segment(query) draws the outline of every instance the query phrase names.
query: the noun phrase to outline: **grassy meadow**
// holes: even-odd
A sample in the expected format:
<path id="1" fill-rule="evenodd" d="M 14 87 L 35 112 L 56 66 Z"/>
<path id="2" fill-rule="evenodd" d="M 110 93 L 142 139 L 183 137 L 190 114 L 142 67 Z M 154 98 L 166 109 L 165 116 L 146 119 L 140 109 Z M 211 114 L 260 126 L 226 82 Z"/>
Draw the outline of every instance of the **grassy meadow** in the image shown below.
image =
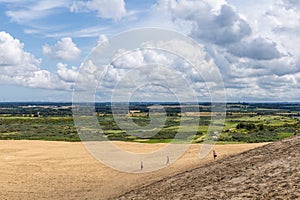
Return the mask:
<path id="1" fill-rule="evenodd" d="M 210 116 L 190 116 L 186 117 L 174 116 L 168 116 L 164 125 L 158 130 L 154 131 L 154 136 L 151 131 L 141 129 L 150 123 L 150 118 L 146 116 L 130 116 L 129 118 L 141 128 L 140 130 L 132 130 L 136 133 L 131 135 L 130 131 L 122 130 L 115 121 L 111 114 L 105 114 L 97 117 L 102 130 L 106 138 L 110 140 L 129 141 L 148 143 L 156 143 L 160 142 L 164 143 L 171 142 L 180 128 L 180 134 L 182 134 L 182 140 L 177 142 L 191 141 L 195 143 L 200 143 L 209 138 L 216 140 L 216 133 L 208 133 L 208 128 L 210 125 Z M 272 114 L 260 115 L 246 114 L 240 115 L 226 115 L 226 120 L 218 139 L 218 143 L 228 143 L 245 142 L 249 143 L 256 142 L 266 142 L 278 140 L 291 136 L 300 128 L 300 123 L 298 118 L 288 116 Z M 46 116 L 42 117 L 36 116 L 2 116 L 0 118 L 0 140 L 42 140 L 65 141 L 80 141 L 72 116 Z M 199 124 L 189 124 L 189 121 L 193 122 L 194 118 L 199 118 Z"/>

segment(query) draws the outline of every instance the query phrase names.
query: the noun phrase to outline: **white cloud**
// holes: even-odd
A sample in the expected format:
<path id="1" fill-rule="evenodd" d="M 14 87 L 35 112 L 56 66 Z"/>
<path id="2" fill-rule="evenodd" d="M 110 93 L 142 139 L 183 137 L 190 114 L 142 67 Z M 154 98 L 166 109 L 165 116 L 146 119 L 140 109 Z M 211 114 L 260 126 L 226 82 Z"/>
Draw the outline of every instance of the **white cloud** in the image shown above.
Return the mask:
<path id="1" fill-rule="evenodd" d="M 65 90 L 71 89 L 70 85 L 60 80 L 58 77 L 46 70 L 39 70 L 34 72 L 28 76 L 23 77 L 23 83 L 24 81 L 26 82 L 21 85 L 34 88 L 42 88 L 56 90 L 54 89 Z"/>
<path id="2" fill-rule="evenodd" d="M 75 1 L 70 8 L 71 13 L 72 12 L 83 12 L 96 11 L 99 17 L 104 18 L 116 20 L 119 20 L 126 15 L 125 1 L 123 0 L 91 0 L 89 1 Z"/>
<path id="3" fill-rule="evenodd" d="M 144 56 L 142 52 L 143 51 L 137 51 L 131 52 L 124 55 L 123 56 L 123 52 L 121 51 L 115 55 L 114 56 L 116 60 L 113 64 L 116 68 L 130 69 L 139 67 L 146 64 L 144 60 Z"/>
<path id="4" fill-rule="evenodd" d="M 77 47 L 75 43 L 73 43 L 72 38 L 68 37 L 64 37 L 55 44 L 54 46 L 44 45 L 42 51 L 43 49 L 43 54 L 50 57 L 55 59 L 68 60 L 75 60 L 80 58 L 80 56 L 81 50 Z"/>
<path id="5" fill-rule="evenodd" d="M 57 65 L 57 73 L 59 77 L 63 80 L 67 82 L 75 82 L 78 74 L 78 70 L 77 67 L 73 67 L 70 69 L 67 68 L 67 64 L 59 63 Z"/>
<path id="6" fill-rule="evenodd" d="M 30 87 L 59 88 L 71 89 L 78 70 L 74 67 L 68 66 L 66 61 L 73 60 L 80 57 L 80 50 L 73 41 L 71 37 L 99 37 L 98 44 L 108 40 L 106 36 L 100 34 L 110 34 L 109 36 L 124 29 L 125 20 L 127 21 L 126 28 L 145 26 L 156 26 L 178 30 L 190 36 L 197 41 L 203 44 L 206 52 L 220 68 L 224 81 L 232 99 L 247 98 L 252 99 L 259 98 L 263 99 L 276 98 L 274 94 L 281 98 L 288 94 L 296 96 L 290 87 L 295 88 L 300 79 L 300 48 L 296 45 L 300 43 L 300 10 L 299 1 L 295 0 L 262 0 L 259 4 L 251 2 L 242 2 L 238 0 L 159 0 L 152 7 L 150 11 L 137 11 L 141 17 L 130 21 L 124 0 L 61 0 L 24 1 L 16 0 L 0 0 L 7 3 L 7 15 L 14 21 L 20 23 L 31 22 L 26 24 L 26 34 L 37 34 L 47 37 L 63 38 L 54 44 L 43 45 L 43 54 L 59 60 L 55 74 L 42 69 L 42 60 L 25 51 L 23 43 L 4 32 L 0 32 L 0 53 L 1 83 L 9 82 Z M 131 70 L 137 70 L 137 66 L 157 63 L 172 67 L 197 87 L 203 86 L 198 74 L 189 66 L 179 59 L 172 58 L 158 51 L 138 51 L 125 55 L 114 62 L 104 78 L 104 84 L 100 87 L 111 89 L 114 83 L 119 81 Z M 70 10 L 75 18 L 77 12 L 91 12 L 102 18 L 115 20 L 100 20 L 102 26 L 95 26 L 94 22 L 85 24 L 87 28 L 74 27 L 79 24 L 69 23 L 67 27 L 62 24 L 45 21 L 44 27 L 40 26 L 38 19 L 57 14 L 64 16 L 61 8 Z M 95 73 L 101 74 L 101 72 L 91 69 L 92 63 L 87 73 L 86 86 L 88 87 L 93 83 L 97 84 L 97 77 Z M 146 74 L 151 74 L 152 78 L 162 79 L 165 75 L 173 75 L 159 71 L 160 75 L 150 67 L 142 70 Z M 182 47 L 183 53 L 188 51 Z M 181 45 L 175 44 L 174 49 Z M 202 70 L 210 71 L 209 67 Z M 124 21 L 117 21 L 126 17 Z M 213 80 L 214 71 L 210 81 Z M 168 46 L 174 45 L 169 42 Z"/>
<path id="7" fill-rule="evenodd" d="M 164 12 L 175 24 L 179 24 L 179 26 L 185 25 L 186 28 L 190 27 L 189 33 L 193 38 L 197 38 L 199 40 L 222 45 L 229 43 L 238 42 L 243 38 L 251 34 L 251 29 L 247 22 L 243 19 L 234 11 L 232 7 L 228 5 L 223 1 L 193 1 L 189 0 L 185 1 L 161 0 L 154 8 L 156 9 L 156 13 L 159 12 Z"/>
<path id="8" fill-rule="evenodd" d="M 63 7 L 68 7 L 69 3 L 69 0 L 42 0 L 40 1 L 3 1 L 11 4 L 13 5 L 9 8 L 13 8 L 12 9 L 6 12 L 6 15 L 12 19 L 14 21 L 19 23 L 23 23 L 34 20 L 40 19 L 54 13 L 56 9 Z"/>
<path id="9" fill-rule="evenodd" d="M 177 30 L 182 30 L 194 39 L 205 45 L 207 52 L 218 66 L 223 76 L 224 82 L 227 89 L 229 99 L 236 99 L 243 98 L 251 100 L 258 99 L 282 99 L 289 93 L 294 93 L 295 87 L 293 80 L 298 80 L 294 76 L 295 73 L 299 73 L 300 51 L 296 44 L 300 42 L 299 38 L 300 28 L 299 24 L 300 18 L 299 5 L 298 1 L 290 0 L 273 1 L 269 0 L 261 1 L 259 5 L 252 2 L 241 2 L 238 0 L 218 1 L 197 1 L 187 0 L 183 1 L 169 0 L 160 0 L 154 7 L 153 16 L 163 12 L 164 18 L 174 25 Z M 270 77 L 270 84 L 262 84 L 267 82 Z M 282 83 L 277 85 L 276 80 Z M 273 90 L 271 85 L 274 85 Z"/>
<path id="10" fill-rule="evenodd" d="M 269 60 L 281 57 L 282 56 L 280 52 L 278 50 L 276 46 L 276 43 L 274 42 L 269 41 L 263 38 L 256 38 L 250 41 L 242 41 L 242 42 L 238 44 L 234 44 L 229 47 L 229 51 L 235 55 L 241 57 L 246 57 L 259 60 Z"/>
<path id="11" fill-rule="evenodd" d="M 298 51 L 295 42 L 299 40 L 296 33 L 293 41 L 284 42 L 292 35 L 286 31 L 280 35 L 274 34 L 276 28 L 284 27 L 297 28 L 294 17 L 291 23 L 286 19 L 280 18 L 279 8 L 273 7 L 277 9 L 276 14 L 267 11 L 271 4 L 257 11 L 254 9 L 247 11 L 251 14 L 240 14 L 237 8 L 223 1 L 186 1 L 162 0 L 153 7 L 153 15 L 160 13 L 160 16 L 164 15 L 163 24 L 167 24 L 166 19 L 173 24 L 169 27 L 176 27 L 178 31 L 183 27 L 185 28 L 184 32 L 204 45 L 207 54 L 213 58 L 213 61 L 217 63 L 222 73 L 229 100 L 249 100 L 253 101 L 258 100 L 287 100 L 286 96 L 290 94 L 289 100 L 294 100 L 298 97 L 294 95 L 297 88 L 297 84 L 300 76 L 294 76 L 300 72 Z M 158 51 L 140 50 L 131 52 L 130 54 L 121 54 L 125 51 L 121 50 L 115 57 L 122 55 L 123 56 L 114 61 L 103 78 L 100 88 L 101 92 L 100 96 L 105 93 L 109 99 L 111 94 L 109 93 L 116 83 L 121 83 L 122 87 L 134 88 L 137 85 L 142 85 L 150 81 L 158 81 L 166 79 L 174 79 L 173 85 L 179 85 L 176 81 L 180 78 L 184 78 L 188 81 L 189 87 L 193 87 L 198 94 L 209 97 L 209 92 L 216 92 L 207 90 L 208 85 L 212 88 L 217 90 L 216 84 L 213 80 L 216 72 L 206 73 L 212 69 L 208 66 L 204 66 L 203 70 L 209 78 L 206 82 L 206 87 L 204 81 L 194 68 L 186 64 L 181 59 L 177 59 Z M 179 45 L 173 41 L 165 45 L 171 47 L 178 48 Z M 169 70 L 164 71 L 163 66 L 172 66 L 172 74 Z M 298 15 L 294 10 L 286 11 L 292 16 Z M 156 87 L 152 87 L 154 94 L 161 94 Z M 160 68 L 150 65 L 154 63 L 161 64 Z M 272 17 L 272 22 L 267 23 L 267 19 Z M 139 71 L 139 66 L 148 66 Z M 182 47 L 183 56 L 186 50 Z M 150 95 L 145 91 L 145 96 Z M 166 99 L 162 94 L 161 97 Z M 204 55 L 203 59 L 207 59 Z M 140 98 L 143 99 L 141 94 Z"/>
<path id="12" fill-rule="evenodd" d="M 105 69 L 97 71 L 100 73 L 99 86 L 97 89 L 99 97 L 109 99 L 112 93 L 118 92 L 117 93 L 119 101 L 122 96 L 125 98 L 129 96 L 134 90 L 145 91 L 137 96 L 141 99 L 146 98 L 147 100 L 154 99 L 166 100 L 171 98 L 172 95 L 180 96 L 186 100 L 191 99 L 191 90 L 197 91 L 197 95 L 209 98 L 206 94 L 209 92 L 207 86 L 215 87 L 214 79 L 213 75 L 216 75 L 212 69 L 210 64 L 199 66 L 203 71 L 199 72 L 192 66 L 182 58 L 163 50 L 152 50 L 147 48 L 126 52 L 120 50 L 113 57 L 113 63 Z M 88 61 L 86 64 L 86 70 L 82 71 L 79 76 L 79 84 L 85 86 L 89 90 L 92 85 L 85 82 L 93 83 L 98 78 L 93 75 L 95 70 L 91 70 L 88 68 L 95 69 Z M 178 42 L 171 43 L 151 44 L 154 45 L 159 45 L 160 49 L 167 46 L 172 49 L 181 47 L 185 53 L 186 47 L 182 43 Z M 201 77 L 201 73 L 205 73 L 205 75 L 211 75 L 205 79 Z M 180 94 L 172 94 L 171 90 L 176 91 L 181 91 Z M 150 94 L 149 88 L 153 89 L 152 93 Z M 139 90 L 142 88 L 147 88 L 147 93 L 145 89 Z M 207 71 L 213 72 L 211 74 Z M 204 57 L 204 52 L 202 56 Z"/>
<path id="13" fill-rule="evenodd" d="M 218 14 L 215 14 L 211 11 L 206 14 L 211 15 L 206 18 L 196 18 L 196 24 L 192 32 L 192 36 L 199 38 L 200 40 L 204 40 L 221 45 L 231 43 L 238 42 L 251 34 L 251 29 L 249 25 L 246 21 L 239 17 L 239 16 L 231 7 L 227 5 L 223 5 L 220 10 Z"/>
<path id="14" fill-rule="evenodd" d="M 74 86 L 74 88 L 78 91 L 84 91 L 88 90 L 89 91 L 94 89 L 98 84 L 98 80 L 103 72 L 104 69 L 105 71 L 106 66 L 97 67 L 93 62 L 92 60 L 88 59 L 83 63 L 81 64 L 80 69 L 78 72 L 78 77 L 77 75 L 76 83 Z"/>
<path id="15" fill-rule="evenodd" d="M 21 67 L 29 71 L 36 70 L 40 64 L 41 60 L 40 59 L 36 59 L 33 55 L 23 50 L 24 46 L 25 45 L 18 40 L 19 39 L 14 39 L 11 35 L 7 33 L 2 31 L 1 33 L 0 31 L 0 67 Z"/>
<path id="16" fill-rule="evenodd" d="M 275 4 L 271 6 L 268 9 L 265 16 L 263 16 L 261 21 L 266 21 L 271 19 L 275 23 L 270 24 L 269 33 L 270 37 L 278 43 L 282 43 L 282 48 L 288 49 L 287 51 L 295 56 L 300 57 L 300 50 L 296 44 L 300 43 L 300 38 L 298 37 L 300 32 L 300 28 L 299 24 L 300 20 L 300 9 L 299 2 L 296 6 L 296 3 L 290 4 L 294 1 L 285 0 L 280 4 Z M 264 26 L 261 23 L 260 26 Z"/>
<path id="17" fill-rule="evenodd" d="M 283 0 L 284 3 L 286 8 L 289 9 L 300 9 L 300 2 L 297 0 Z"/>
<path id="18" fill-rule="evenodd" d="M 107 32 L 109 27 L 101 26 L 101 27 L 97 25 L 98 26 L 93 26 L 89 27 L 72 30 L 65 31 L 55 30 L 55 28 L 51 27 L 53 29 L 43 29 L 37 28 L 25 29 L 25 33 L 30 34 L 42 34 L 46 37 L 54 38 L 67 37 L 80 38 L 99 37 L 99 35 L 103 34 L 103 32 Z"/>
<path id="19" fill-rule="evenodd" d="M 101 34 L 98 39 L 97 44 L 98 45 L 102 44 L 104 42 L 108 41 L 108 39 L 106 35 Z"/>
<path id="20" fill-rule="evenodd" d="M 31 53 L 24 51 L 24 44 L 17 39 L 13 38 L 9 33 L 4 32 L 0 32 L 0 68 L 1 72 L 0 77 L 0 83 L 7 85 L 18 85 L 27 87 L 38 88 L 54 89 L 65 90 L 71 90 L 73 83 L 68 83 L 60 78 L 56 75 L 46 70 L 41 69 L 41 59 L 37 59 Z M 71 71 L 66 71 L 71 73 Z"/>

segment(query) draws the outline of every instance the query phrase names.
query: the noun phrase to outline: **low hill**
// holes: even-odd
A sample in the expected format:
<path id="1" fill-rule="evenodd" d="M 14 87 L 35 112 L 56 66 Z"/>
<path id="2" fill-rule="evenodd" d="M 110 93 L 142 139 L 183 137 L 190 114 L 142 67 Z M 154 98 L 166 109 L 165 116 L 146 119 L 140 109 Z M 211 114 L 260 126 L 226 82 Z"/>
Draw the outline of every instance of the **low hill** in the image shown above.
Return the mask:
<path id="1" fill-rule="evenodd" d="M 296 136 L 284 140 L 266 145 L 234 156 L 216 160 L 215 162 L 200 166 L 195 169 L 178 174 L 172 177 L 165 178 L 161 180 L 131 191 L 119 197 L 119 199 L 300 199 L 300 137 Z"/>

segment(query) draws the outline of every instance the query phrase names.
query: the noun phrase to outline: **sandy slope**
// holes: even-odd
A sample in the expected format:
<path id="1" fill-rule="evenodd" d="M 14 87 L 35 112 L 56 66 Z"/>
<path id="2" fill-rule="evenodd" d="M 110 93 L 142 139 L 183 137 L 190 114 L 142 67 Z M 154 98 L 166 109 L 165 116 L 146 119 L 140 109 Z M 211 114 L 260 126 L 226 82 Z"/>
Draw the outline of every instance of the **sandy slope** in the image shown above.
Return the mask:
<path id="1" fill-rule="evenodd" d="M 119 198 L 122 199 L 300 199 L 300 136 L 288 139 L 283 141 L 274 143 L 230 157 L 231 158 L 221 159 L 213 163 L 207 164 L 186 172 L 155 182 L 151 184 L 132 191 Z"/>
<path id="2" fill-rule="evenodd" d="M 125 173 L 117 171 L 105 166 L 93 158 L 87 151 L 81 143 L 54 142 L 44 141 L 0 141 L 0 199 L 102 199 L 113 198 L 143 185 L 152 183 L 165 177 L 174 175 L 180 172 L 194 168 L 203 164 L 212 162 L 211 155 L 204 159 L 200 160 L 198 156 L 200 145 L 192 145 L 182 158 L 171 165 L 159 171 L 150 173 L 134 174 Z M 237 144 L 233 145 L 218 145 L 215 148 L 221 158 L 263 145 L 264 144 Z M 116 142 L 115 144 L 127 150 L 137 152 L 145 152 L 162 147 L 164 144 L 145 144 Z M 135 192 L 129 194 L 131 197 Z"/>

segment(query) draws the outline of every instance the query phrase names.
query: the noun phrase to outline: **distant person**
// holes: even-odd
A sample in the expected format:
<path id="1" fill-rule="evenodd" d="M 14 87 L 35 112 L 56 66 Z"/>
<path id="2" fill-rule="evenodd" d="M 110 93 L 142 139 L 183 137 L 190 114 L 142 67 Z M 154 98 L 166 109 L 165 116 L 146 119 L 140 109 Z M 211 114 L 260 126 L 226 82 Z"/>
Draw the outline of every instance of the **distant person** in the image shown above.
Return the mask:
<path id="1" fill-rule="evenodd" d="M 214 161 L 216 159 L 217 155 L 216 151 L 214 149 L 213 151 L 213 155 Z"/>
<path id="2" fill-rule="evenodd" d="M 170 164 L 169 163 L 169 156 L 167 156 L 167 160 L 166 165 Z"/>
<path id="3" fill-rule="evenodd" d="M 141 169 L 142 171 L 144 167 L 143 162 L 142 160 L 141 162 Z"/>

